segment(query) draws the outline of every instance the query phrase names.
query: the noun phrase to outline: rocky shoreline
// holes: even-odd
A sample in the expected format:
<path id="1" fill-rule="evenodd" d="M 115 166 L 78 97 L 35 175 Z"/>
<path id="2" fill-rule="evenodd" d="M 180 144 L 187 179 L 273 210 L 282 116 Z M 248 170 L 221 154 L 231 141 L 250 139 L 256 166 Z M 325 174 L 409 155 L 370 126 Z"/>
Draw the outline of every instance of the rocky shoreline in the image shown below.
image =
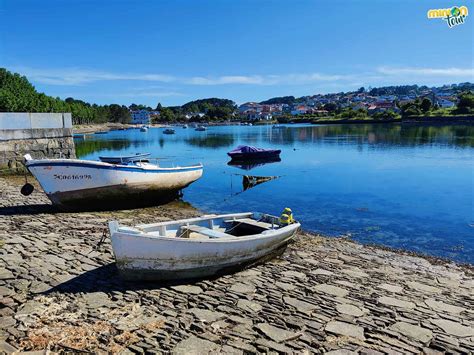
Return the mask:
<path id="1" fill-rule="evenodd" d="M 104 132 L 113 130 L 124 129 L 134 128 L 136 126 L 131 124 L 111 123 L 103 123 L 101 124 L 76 125 L 74 125 L 73 130 L 74 134 L 91 134 L 97 132 Z"/>
<path id="2" fill-rule="evenodd" d="M 185 354 L 190 353 L 309 353 L 316 352 L 380 354 L 411 353 L 474 353 L 474 273 L 472 268 L 441 260 L 408 255 L 375 247 L 367 247 L 342 238 L 329 238 L 302 232 L 281 257 L 244 271 L 210 280 L 176 284 L 127 283 L 117 278 L 110 242 L 106 233 L 107 220 L 116 219 L 125 224 L 143 223 L 199 215 L 198 211 L 183 203 L 174 203 L 159 207 L 126 211 L 87 213 L 54 213 L 45 195 L 38 189 L 28 198 L 18 192 L 23 181 L 18 178 L 0 178 L 0 354 L 17 351 L 50 350 L 54 352 L 171 353 Z"/>

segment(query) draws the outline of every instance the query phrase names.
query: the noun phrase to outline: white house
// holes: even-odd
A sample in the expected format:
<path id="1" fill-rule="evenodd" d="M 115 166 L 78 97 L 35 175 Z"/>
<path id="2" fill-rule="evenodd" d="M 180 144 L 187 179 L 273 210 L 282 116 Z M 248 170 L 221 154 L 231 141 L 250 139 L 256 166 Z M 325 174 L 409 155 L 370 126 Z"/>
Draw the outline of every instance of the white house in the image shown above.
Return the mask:
<path id="1" fill-rule="evenodd" d="M 134 124 L 150 124 L 150 112 L 146 110 L 138 110 L 136 111 L 131 111 L 131 123 Z"/>

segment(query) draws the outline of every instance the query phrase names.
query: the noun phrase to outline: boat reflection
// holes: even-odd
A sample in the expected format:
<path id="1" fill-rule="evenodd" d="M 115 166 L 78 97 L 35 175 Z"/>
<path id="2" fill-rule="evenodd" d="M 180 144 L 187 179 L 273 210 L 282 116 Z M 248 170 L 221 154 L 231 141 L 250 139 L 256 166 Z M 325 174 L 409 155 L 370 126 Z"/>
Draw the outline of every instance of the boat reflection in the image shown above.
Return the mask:
<path id="1" fill-rule="evenodd" d="M 277 157 L 279 158 L 265 159 L 258 159 L 254 160 L 238 161 L 232 160 L 227 163 L 229 166 L 233 166 L 240 169 L 248 171 L 257 167 L 264 166 L 264 165 L 274 163 L 281 162 L 281 158 Z"/>

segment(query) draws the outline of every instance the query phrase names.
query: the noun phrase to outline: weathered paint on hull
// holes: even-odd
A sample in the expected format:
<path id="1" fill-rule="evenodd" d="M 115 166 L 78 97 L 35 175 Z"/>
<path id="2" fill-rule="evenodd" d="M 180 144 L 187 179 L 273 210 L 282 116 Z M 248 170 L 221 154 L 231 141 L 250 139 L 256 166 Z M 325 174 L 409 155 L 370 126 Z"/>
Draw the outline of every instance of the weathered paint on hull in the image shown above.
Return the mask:
<path id="1" fill-rule="evenodd" d="M 180 196 L 180 189 L 155 189 L 148 186 L 139 187 L 127 185 L 118 185 L 73 191 L 59 192 L 47 195 L 53 204 L 63 211 L 80 211 L 103 210 L 112 210 L 128 208 L 133 208 L 153 206 L 169 202 L 176 199 Z M 183 189 L 190 184 L 182 187 Z"/>
<path id="2" fill-rule="evenodd" d="M 242 267 L 266 257 L 287 244 L 294 236 L 300 224 L 295 224 L 275 231 L 271 234 L 235 238 L 231 241 L 219 240 L 190 240 L 182 238 L 148 237 L 127 235 L 119 232 L 112 234 L 112 244 L 116 260 L 116 264 L 121 276 L 130 280 L 161 280 L 203 278 L 217 275 L 229 269 Z"/>
<path id="3" fill-rule="evenodd" d="M 235 273 L 251 266 L 255 266 L 266 262 L 280 255 L 285 251 L 287 246 L 292 241 L 288 241 L 273 251 L 268 254 L 258 258 L 248 260 L 244 262 L 225 264 L 213 267 L 201 267 L 193 269 L 171 270 L 160 270 L 119 268 L 117 263 L 119 276 L 126 281 L 159 281 L 182 280 L 200 279 L 221 276 L 221 275 Z"/>

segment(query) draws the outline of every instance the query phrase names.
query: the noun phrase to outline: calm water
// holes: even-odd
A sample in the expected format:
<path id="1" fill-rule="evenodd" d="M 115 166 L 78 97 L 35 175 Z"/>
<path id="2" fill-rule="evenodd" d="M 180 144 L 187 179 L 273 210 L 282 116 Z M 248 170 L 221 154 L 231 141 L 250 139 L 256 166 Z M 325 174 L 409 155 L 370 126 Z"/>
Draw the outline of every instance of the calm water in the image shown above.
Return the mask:
<path id="1" fill-rule="evenodd" d="M 296 218 L 301 221 L 304 228 L 332 236 L 347 235 L 363 243 L 373 243 L 451 258 L 458 261 L 474 263 L 474 126 L 347 125 L 305 126 L 291 125 L 284 129 L 278 130 L 263 126 L 235 126 L 211 127 L 205 132 L 196 132 L 193 128 L 184 129 L 177 127 L 175 135 L 165 135 L 158 127 L 142 133 L 137 130 L 117 131 L 75 140 L 78 157 L 95 160 L 100 154 L 147 152 L 161 159 L 160 164 L 164 166 L 202 162 L 205 166 L 203 178 L 186 189 L 182 199 L 207 212 L 262 211 L 279 215 L 283 207 L 291 207 Z M 226 152 L 240 144 L 247 144 L 282 149 L 281 162 L 246 168 L 250 170 L 228 165 Z M 242 192 L 242 174 L 281 177 Z"/>

